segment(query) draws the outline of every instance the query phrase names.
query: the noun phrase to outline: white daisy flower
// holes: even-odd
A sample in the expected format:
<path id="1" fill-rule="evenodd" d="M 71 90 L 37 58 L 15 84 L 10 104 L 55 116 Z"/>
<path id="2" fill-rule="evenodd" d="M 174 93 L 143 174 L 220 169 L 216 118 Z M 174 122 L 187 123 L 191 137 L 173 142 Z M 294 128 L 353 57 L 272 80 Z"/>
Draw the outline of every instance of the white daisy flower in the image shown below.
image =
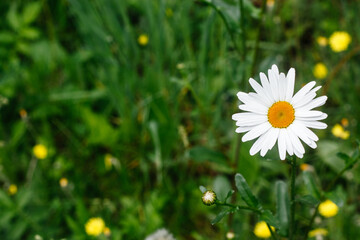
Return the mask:
<path id="1" fill-rule="evenodd" d="M 324 129 L 328 126 L 319 120 L 327 119 L 327 114 L 313 109 L 325 104 L 327 97 L 323 96 L 316 98 L 316 93 L 322 86 L 315 87 L 315 81 L 310 82 L 303 87 L 294 95 L 295 69 L 291 68 L 286 75 L 283 73 L 279 73 L 278 66 L 274 65 L 268 71 L 268 78 L 264 73 L 260 73 L 261 85 L 252 78 L 248 80 L 255 92 L 248 93 L 240 92 L 237 95 L 242 104 L 238 108 L 246 112 L 233 114 L 232 119 L 236 121 L 237 128 L 236 133 L 246 133 L 242 138 L 243 142 L 249 141 L 258 138 L 252 146 L 250 150 L 250 155 L 254 155 L 260 151 L 260 156 L 265 156 L 268 150 L 272 149 L 277 140 L 280 159 L 285 161 L 286 151 L 291 157 L 294 153 L 297 157 L 302 158 L 305 150 L 299 139 L 311 147 L 315 149 L 317 146 L 316 142 L 319 138 L 308 128 L 320 129 Z"/>

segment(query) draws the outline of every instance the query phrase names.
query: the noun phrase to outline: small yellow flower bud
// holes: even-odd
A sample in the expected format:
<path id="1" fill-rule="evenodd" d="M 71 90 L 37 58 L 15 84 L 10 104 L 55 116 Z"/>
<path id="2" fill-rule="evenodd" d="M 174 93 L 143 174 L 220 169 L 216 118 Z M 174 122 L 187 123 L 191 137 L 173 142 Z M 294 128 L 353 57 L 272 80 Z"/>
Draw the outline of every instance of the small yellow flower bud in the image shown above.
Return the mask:
<path id="1" fill-rule="evenodd" d="M 204 204 L 209 206 L 214 204 L 217 198 L 216 199 L 216 195 L 215 192 L 211 190 L 207 190 L 204 194 L 203 192 L 202 201 Z"/>
<path id="2" fill-rule="evenodd" d="M 331 48 L 334 52 L 341 52 L 346 50 L 351 41 L 352 40 L 350 35 L 346 32 L 342 31 L 336 31 L 330 36 L 329 40 L 329 44 Z"/>
<path id="3" fill-rule="evenodd" d="M 328 231 L 326 229 L 322 228 L 319 228 L 315 229 L 311 231 L 308 233 L 308 237 L 310 238 L 318 236 L 326 236 L 328 235 Z"/>
<path id="4" fill-rule="evenodd" d="M 111 235 L 111 230 L 107 227 L 105 227 L 103 232 L 106 237 L 107 235 L 107 237 Z"/>
<path id="5" fill-rule="evenodd" d="M 320 36 L 317 38 L 317 41 L 318 45 L 319 45 L 323 47 L 327 45 L 328 43 L 328 41 L 326 37 Z"/>
<path id="6" fill-rule="evenodd" d="M 101 234 L 104 231 L 105 227 L 105 223 L 102 218 L 96 217 L 98 218 L 90 218 L 85 225 L 85 230 L 87 234 L 93 236 L 97 236 Z"/>
<path id="7" fill-rule="evenodd" d="M 16 185 L 15 184 L 11 184 L 8 189 L 9 194 L 11 195 L 15 195 L 17 193 L 18 189 Z"/>
<path id="8" fill-rule="evenodd" d="M 254 234 L 259 238 L 269 238 L 271 235 L 271 233 L 265 221 L 261 221 L 256 224 L 254 230 Z M 274 230 L 275 232 L 275 228 L 271 226 L 270 226 L 273 232 Z"/>
<path id="9" fill-rule="evenodd" d="M 319 208 L 319 213 L 323 216 L 327 218 L 329 218 L 335 216 L 338 212 L 339 208 L 338 207 L 335 203 L 330 200 L 327 200 L 321 203 L 320 204 L 318 210 Z"/>
<path id="10" fill-rule="evenodd" d="M 345 130 L 344 129 L 340 124 L 336 124 L 332 129 L 331 131 L 334 136 L 340 138 L 344 139 L 345 140 L 349 138 L 350 134 L 350 132 Z"/>
<path id="11" fill-rule="evenodd" d="M 142 34 L 138 37 L 138 41 L 139 45 L 144 46 L 146 46 L 148 43 L 149 39 L 148 35 L 144 34 Z"/>
<path id="12" fill-rule="evenodd" d="M 38 144 L 33 147 L 33 152 L 36 158 L 40 159 L 44 159 L 46 158 L 48 153 L 47 149 L 44 145 L 40 144 Z"/>
<path id="13" fill-rule="evenodd" d="M 324 79 L 327 75 L 328 73 L 328 69 L 326 67 L 323 63 L 317 63 L 314 67 L 313 72 L 314 76 L 318 79 Z"/>
<path id="14" fill-rule="evenodd" d="M 63 177 L 63 179 L 62 177 L 59 181 L 60 186 L 63 188 L 67 187 L 68 183 L 68 179 Z"/>

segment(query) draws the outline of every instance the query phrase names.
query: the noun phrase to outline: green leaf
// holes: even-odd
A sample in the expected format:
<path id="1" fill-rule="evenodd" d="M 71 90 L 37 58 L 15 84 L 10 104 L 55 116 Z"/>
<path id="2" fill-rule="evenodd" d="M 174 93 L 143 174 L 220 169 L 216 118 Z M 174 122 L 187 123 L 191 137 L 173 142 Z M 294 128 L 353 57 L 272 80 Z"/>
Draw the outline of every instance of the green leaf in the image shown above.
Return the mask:
<path id="1" fill-rule="evenodd" d="M 338 152 L 336 155 L 340 158 L 344 160 L 346 164 L 347 163 L 350 161 L 351 161 L 350 155 L 349 157 L 347 154 L 346 154 L 342 152 Z"/>
<path id="2" fill-rule="evenodd" d="M 277 217 L 279 224 L 279 234 L 283 236 L 287 236 L 290 218 L 290 200 L 289 198 L 287 185 L 285 182 L 281 181 L 277 181 L 275 185 L 276 197 L 276 201 Z"/>
<path id="3" fill-rule="evenodd" d="M 34 21 L 38 16 L 40 12 L 41 8 L 41 3 L 39 0 L 38 2 L 34 2 L 30 3 L 25 7 L 23 11 L 22 16 L 23 23 L 27 25 L 28 24 Z"/>
<path id="4" fill-rule="evenodd" d="M 227 215 L 234 210 L 232 209 L 225 209 L 221 211 L 211 222 L 212 226 L 213 225 L 219 222 L 220 221 Z"/>
<path id="5" fill-rule="evenodd" d="M 213 186 L 213 190 L 216 192 L 217 198 L 221 201 L 225 201 L 225 199 L 228 193 L 231 189 L 231 184 L 228 179 L 224 176 L 222 175 L 218 175 L 214 180 Z"/>
<path id="6" fill-rule="evenodd" d="M 28 27 L 29 28 L 22 28 L 20 32 L 20 35 L 30 40 L 33 40 L 38 38 L 40 34 L 38 30 L 37 29 Z"/>
<path id="7" fill-rule="evenodd" d="M 317 199 L 320 199 L 320 192 L 318 188 L 315 183 L 315 180 L 312 174 L 308 171 L 304 171 L 303 174 L 302 174 L 305 185 L 310 194 Z"/>
<path id="8" fill-rule="evenodd" d="M 208 161 L 220 163 L 226 162 L 227 158 L 226 157 L 223 153 L 209 149 L 210 148 L 205 147 L 197 146 L 199 147 L 194 147 L 189 150 L 189 155 L 194 161 L 202 163 L 203 162 Z"/>
<path id="9" fill-rule="evenodd" d="M 225 202 L 233 195 L 235 191 L 234 190 L 230 190 L 225 198 L 224 202 Z"/>
<path id="10" fill-rule="evenodd" d="M 10 26 L 13 30 L 18 31 L 20 29 L 21 25 L 20 19 L 17 12 L 17 5 L 14 3 L 13 3 L 10 8 L 7 14 L 7 20 Z"/>
<path id="11" fill-rule="evenodd" d="M 13 204 L 12 200 L 4 191 L 0 190 L 0 205 L 2 205 L 8 208 L 13 206 Z"/>
<path id="12" fill-rule="evenodd" d="M 204 193 L 208 190 L 203 186 L 199 186 L 200 191 L 203 193 Z"/>
<path id="13" fill-rule="evenodd" d="M 297 201 L 307 205 L 313 207 L 317 206 L 320 202 L 320 201 L 311 195 L 305 195 L 297 199 Z"/>
<path id="14" fill-rule="evenodd" d="M 260 218 L 260 219 L 264 221 L 270 225 L 271 226 L 276 227 L 274 228 L 279 229 L 279 222 L 277 218 L 275 218 L 275 217 L 270 210 L 265 210 L 261 213 Z"/>
<path id="15" fill-rule="evenodd" d="M 253 207 L 259 209 L 261 208 L 261 205 L 260 205 L 258 200 L 253 194 L 244 177 L 239 173 L 238 172 L 235 176 L 235 183 L 241 197 L 245 202 L 248 206 Z"/>
<path id="16" fill-rule="evenodd" d="M 7 31 L 4 31 L 0 32 L 0 43 L 11 43 L 15 41 L 15 35 L 12 33 Z"/>

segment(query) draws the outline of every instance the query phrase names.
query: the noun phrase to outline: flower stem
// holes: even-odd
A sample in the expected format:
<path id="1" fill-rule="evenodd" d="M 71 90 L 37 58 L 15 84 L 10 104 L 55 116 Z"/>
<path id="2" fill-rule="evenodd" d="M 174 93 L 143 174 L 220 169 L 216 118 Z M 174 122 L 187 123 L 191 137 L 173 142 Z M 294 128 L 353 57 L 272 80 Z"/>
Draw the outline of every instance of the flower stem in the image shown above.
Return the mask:
<path id="1" fill-rule="evenodd" d="M 290 163 L 292 168 L 291 171 L 291 176 L 290 195 L 291 204 L 290 211 L 290 219 L 289 236 L 289 240 L 293 240 L 294 239 L 295 227 L 295 180 L 297 167 L 296 164 L 296 157 L 293 157 L 292 161 Z"/>
<path id="2" fill-rule="evenodd" d="M 276 235 L 269 224 L 267 223 L 266 223 L 269 230 L 271 234 L 272 239 L 274 240 L 278 240 L 277 236 Z"/>

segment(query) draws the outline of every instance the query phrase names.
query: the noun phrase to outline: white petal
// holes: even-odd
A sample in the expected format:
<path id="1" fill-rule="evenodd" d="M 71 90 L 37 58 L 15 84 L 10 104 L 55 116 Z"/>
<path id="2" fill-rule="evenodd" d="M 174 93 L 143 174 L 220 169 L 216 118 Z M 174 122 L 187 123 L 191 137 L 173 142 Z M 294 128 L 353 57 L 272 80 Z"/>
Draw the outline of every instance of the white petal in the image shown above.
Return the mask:
<path id="1" fill-rule="evenodd" d="M 248 132 L 249 131 L 253 128 L 255 127 L 253 126 L 249 126 L 251 127 L 240 127 L 236 128 L 235 132 L 240 133 Z"/>
<path id="2" fill-rule="evenodd" d="M 294 152 L 293 151 L 293 147 L 292 143 L 288 134 L 288 131 L 287 130 L 283 131 L 286 133 L 284 133 L 286 140 L 285 138 L 286 144 L 286 149 L 290 156 L 292 156 Z"/>
<path id="3" fill-rule="evenodd" d="M 303 106 L 304 106 L 310 102 L 316 97 L 316 93 L 312 91 L 309 92 L 309 93 L 304 96 L 302 100 L 297 102 L 297 103 L 292 106 L 296 109 L 297 109 Z"/>
<path id="4" fill-rule="evenodd" d="M 272 70 L 268 70 L 268 74 L 270 85 L 271 90 L 273 98 L 275 101 L 279 101 L 278 84 L 278 80 L 276 76 L 275 75 Z"/>
<path id="5" fill-rule="evenodd" d="M 267 131 L 271 128 L 271 124 L 267 122 L 265 122 L 255 127 L 244 135 L 242 138 L 242 141 L 245 142 L 251 140 L 252 140 L 258 137 Z"/>
<path id="6" fill-rule="evenodd" d="M 304 154 L 305 152 L 305 150 L 299 139 L 295 134 L 290 128 L 287 128 L 287 132 L 290 139 L 294 148 L 294 152 L 297 156 L 299 155 L 295 153 L 297 152 L 301 154 Z"/>
<path id="7" fill-rule="evenodd" d="M 278 65 L 273 64 L 271 68 L 271 69 L 277 78 L 278 78 L 279 74 L 279 70 L 277 66 Z"/>
<path id="8" fill-rule="evenodd" d="M 314 141 L 318 141 L 319 139 L 315 133 L 314 133 L 303 124 L 303 122 L 299 121 L 296 120 L 296 125 L 300 130 L 301 132 L 305 133 L 310 140 Z"/>
<path id="9" fill-rule="evenodd" d="M 313 100 L 309 103 L 298 109 L 297 110 L 301 111 L 310 110 L 317 107 L 324 105 L 327 99 L 327 96 L 323 96 L 319 97 Z"/>
<path id="10" fill-rule="evenodd" d="M 236 113 L 232 115 L 232 119 L 236 121 L 240 121 L 250 119 L 267 119 L 267 116 L 262 114 L 251 113 L 247 112 L 244 112 L 240 113 Z"/>
<path id="11" fill-rule="evenodd" d="M 264 146 L 261 151 L 260 155 L 264 157 L 268 150 L 272 149 L 276 142 L 278 138 L 280 130 L 279 128 L 270 128 L 270 130 L 268 132 L 267 140 L 264 144 Z"/>
<path id="12" fill-rule="evenodd" d="M 243 127 L 247 126 L 247 127 L 260 125 L 261 124 L 268 121 L 266 120 L 268 119 L 263 120 L 265 119 L 248 119 L 246 120 L 236 121 L 236 126 Z"/>
<path id="13" fill-rule="evenodd" d="M 249 104 L 247 104 L 239 105 L 239 109 L 244 110 L 242 111 L 247 111 L 256 113 L 261 114 L 267 114 L 268 110 L 268 108 L 261 104 L 257 103 L 253 102 L 255 103 Z"/>
<path id="14" fill-rule="evenodd" d="M 286 154 L 286 141 L 284 133 L 285 129 L 280 129 L 280 131 L 278 139 L 278 145 L 279 155 L 281 160 L 285 160 Z"/>
<path id="15" fill-rule="evenodd" d="M 287 87 L 286 78 L 284 73 L 280 73 L 279 78 L 279 97 L 280 101 L 284 101 L 286 96 L 286 89 Z"/>
<path id="16" fill-rule="evenodd" d="M 299 158 L 303 158 L 303 154 L 300 152 L 295 148 L 294 149 L 294 154 Z"/>
<path id="17" fill-rule="evenodd" d="M 252 146 L 250 150 L 250 155 L 254 155 L 258 152 L 259 152 L 261 148 L 262 148 L 264 143 L 266 139 L 266 135 L 268 131 L 267 132 L 259 137 Z"/>
<path id="18" fill-rule="evenodd" d="M 248 98 L 248 94 L 240 91 L 240 92 L 237 93 L 237 96 L 240 101 L 245 104 L 247 103 L 249 99 Z"/>
<path id="19" fill-rule="evenodd" d="M 286 96 L 285 101 L 290 102 L 291 99 L 293 95 L 294 90 L 295 76 L 295 69 L 291 67 L 287 74 L 286 78 L 287 82 Z"/>
<path id="20" fill-rule="evenodd" d="M 256 93 L 251 93 L 253 92 L 249 93 L 249 96 L 255 100 L 255 101 L 260 102 L 261 102 L 261 104 L 267 107 L 269 107 L 273 104 L 272 101 L 269 100 L 265 95 L 265 93 L 263 93 L 260 95 Z"/>
<path id="21" fill-rule="evenodd" d="M 310 82 L 303 87 L 295 94 L 290 103 L 293 105 L 296 105 L 297 102 L 302 100 L 303 97 L 315 86 L 316 82 L 315 81 L 311 81 L 313 82 Z"/>
<path id="22" fill-rule="evenodd" d="M 295 117 L 318 117 L 322 116 L 323 112 L 319 111 L 305 111 L 307 110 L 303 111 L 295 110 Z"/>
<path id="23" fill-rule="evenodd" d="M 305 133 L 301 127 L 300 123 L 299 125 L 295 120 L 289 127 L 293 132 L 297 136 L 305 143 L 310 146 L 311 145 L 311 141 L 307 135 Z"/>
<path id="24" fill-rule="evenodd" d="M 268 80 L 268 79 L 264 73 L 260 72 L 260 77 L 261 81 L 265 94 L 272 103 L 274 102 L 274 99 L 272 95 L 270 84 Z"/>
<path id="25" fill-rule="evenodd" d="M 297 117 L 294 119 L 301 121 L 310 121 L 321 120 L 326 119 L 328 115 L 325 113 L 322 114 L 322 115 L 314 117 Z"/>
<path id="26" fill-rule="evenodd" d="M 317 129 L 325 129 L 327 128 L 327 124 L 317 121 L 302 121 L 303 124 L 307 127 Z"/>

